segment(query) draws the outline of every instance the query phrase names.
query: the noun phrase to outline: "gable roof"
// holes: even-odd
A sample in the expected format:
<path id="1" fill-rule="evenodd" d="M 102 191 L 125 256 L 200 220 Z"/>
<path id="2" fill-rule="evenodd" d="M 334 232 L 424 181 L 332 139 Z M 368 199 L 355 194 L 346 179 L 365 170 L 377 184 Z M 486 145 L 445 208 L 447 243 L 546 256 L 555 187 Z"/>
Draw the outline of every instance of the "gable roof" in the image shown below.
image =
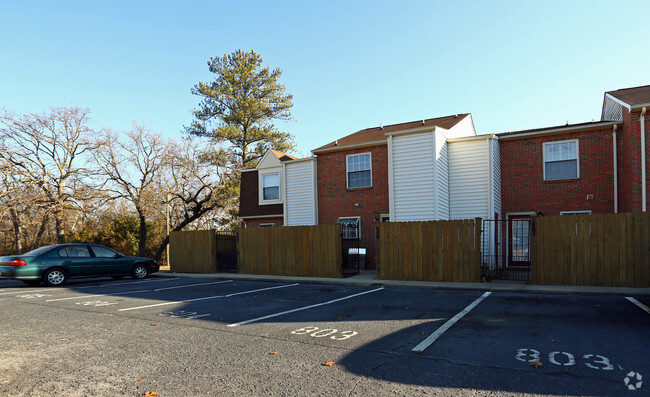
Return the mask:
<path id="1" fill-rule="evenodd" d="M 378 127 L 374 127 L 361 130 L 320 147 L 311 151 L 314 153 L 342 149 L 352 146 L 378 144 L 382 144 L 387 141 L 386 134 L 417 128 L 433 127 L 438 127 L 446 129 L 450 129 L 467 117 L 469 113 L 455 115 L 409 122 Z"/>
<path id="2" fill-rule="evenodd" d="M 270 150 L 279 160 L 283 162 L 285 161 L 294 160 L 298 159 L 298 157 L 293 156 L 279 151 L 274 149 L 270 149 Z"/>
<path id="3" fill-rule="evenodd" d="M 608 95 L 628 105 L 633 108 L 638 106 L 650 104 L 650 85 L 643 86 L 623 89 L 611 91 L 605 93 L 606 97 Z"/>

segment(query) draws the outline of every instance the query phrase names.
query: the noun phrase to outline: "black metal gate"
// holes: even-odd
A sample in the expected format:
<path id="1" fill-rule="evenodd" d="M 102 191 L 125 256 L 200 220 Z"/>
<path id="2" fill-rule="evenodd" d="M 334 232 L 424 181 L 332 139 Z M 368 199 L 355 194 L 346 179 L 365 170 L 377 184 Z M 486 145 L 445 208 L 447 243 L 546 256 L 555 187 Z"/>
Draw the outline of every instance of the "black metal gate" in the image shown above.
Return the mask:
<path id="1" fill-rule="evenodd" d="M 481 281 L 489 281 L 493 279 L 525 281 L 529 281 L 531 268 L 530 255 L 530 243 L 531 221 L 529 216 L 515 216 L 502 220 L 495 216 L 495 219 L 484 219 L 482 224 L 481 247 Z"/>
<path id="2" fill-rule="evenodd" d="M 238 231 L 216 231 L 217 249 L 217 271 L 227 273 L 237 273 L 238 269 L 237 256 L 237 247 Z"/>

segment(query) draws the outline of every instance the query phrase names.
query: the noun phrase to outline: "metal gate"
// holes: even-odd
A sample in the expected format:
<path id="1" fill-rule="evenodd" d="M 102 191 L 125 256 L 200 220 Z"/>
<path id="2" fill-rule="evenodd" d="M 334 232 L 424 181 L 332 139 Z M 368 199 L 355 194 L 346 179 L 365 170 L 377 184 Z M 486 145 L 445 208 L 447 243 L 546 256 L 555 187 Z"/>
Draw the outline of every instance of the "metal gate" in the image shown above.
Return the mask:
<path id="1" fill-rule="evenodd" d="M 494 219 L 484 219 L 481 232 L 481 281 L 489 281 L 493 279 L 525 281 L 529 281 L 531 268 L 530 257 L 530 243 L 531 221 L 529 216 L 511 217 L 502 221 L 497 215 Z"/>
<path id="2" fill-rule="evenodd" d="M 216 243 L 217 259 L 217 272 L 233 273 L 237 273 L 238 269 L 237 256 L 237 247 L 238 231 L 217 231 L 216 234 L 217 245 Z"/>

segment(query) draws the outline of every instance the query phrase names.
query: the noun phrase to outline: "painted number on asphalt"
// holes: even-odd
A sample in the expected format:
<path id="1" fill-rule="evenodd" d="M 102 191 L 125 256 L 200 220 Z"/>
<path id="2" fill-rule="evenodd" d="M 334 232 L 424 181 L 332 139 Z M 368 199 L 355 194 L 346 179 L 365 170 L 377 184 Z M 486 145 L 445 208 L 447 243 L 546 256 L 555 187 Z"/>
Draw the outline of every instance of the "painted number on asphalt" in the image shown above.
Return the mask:
<path id="1" fill-rule="evenodd" d="M 118 304 L 117 303 L 102 301 L 89 301 L 85 302 L 81 302 L 75 304 L 77 305 L 86 306 L 98 307 L 107 306 Z"/>
<path id="2" fill-rule="evenodd" d="M 358 334 L 358 332 L 354 331 L 339 331 L 336 329 L 321 329 L 318 327 L 312 326 L 310 327 L 305 327 L 292 331 L 291 330 L 291 334 L 298 335 L 308 335 L 312 337 L 318 338 L 329 337 L 334 340 L 339 340 L 339 341 L 348 339 Z"/>
<path id="3" fill-rule="evenodd" d="M 605 356 L 593 354 L 586 354 L 581 357 L 585 360 L 584 365 L 589 368 L 599 370 L 613 370 L 614 368 L 609 359 Z M 555 351 L 548 354 L 548 361 L 554 365 L 563 366 L 572 366 L 576 365 L 576 360 L 573 354 L 566 352 Z M 539 362 L 541 354 L 538 350 L 527 348 L 517 349 L 517 353 L 515 359 L 525 362 Z"/>
<path id="4" fill-rule="evenodd" d="M 169 317 L 180 318 L 194 319 L 207 316 L 211 315 L 209 314 L 198 314 L 197 312 L 179 311 L 173 311 L 175 312 L 170 312 L 162 313 L 161 315 Z"/>

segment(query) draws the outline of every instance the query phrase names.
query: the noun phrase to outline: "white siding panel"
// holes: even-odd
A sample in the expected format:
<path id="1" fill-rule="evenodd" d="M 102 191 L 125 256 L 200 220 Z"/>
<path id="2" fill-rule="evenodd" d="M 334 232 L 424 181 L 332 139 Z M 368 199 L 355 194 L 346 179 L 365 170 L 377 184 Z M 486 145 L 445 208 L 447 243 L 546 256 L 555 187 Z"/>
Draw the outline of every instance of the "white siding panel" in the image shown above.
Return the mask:
<path id="1" fill-rule="evenodd" d="M 494 205 L 493 212 L 501 213 L 501 184 L 500 151 L 500 147 L 498 139 L 492 139 L 491 143 L 493 150 L 492 152 L 493 156 L 492 164 L 493 180 L 493 197 L 494 197 L 493 201 Z"/>
<path id="2" fill-rule="evenodd" d="M 316 219 L 314 173 L 314 161 L 304 161 L 295 163 L 288 163 L 285 167 L 286 189 L 285 198 L 286 202 L 285 206 L 286 226 L 316 225 Z"/>
<path id="3" fill-rule="evenodd" d="M 488 156 L 489 152 L 486 140 L 477 140 L 453 142 L 449 144 L 449 175 L 450 197 L 450 219 L 469 219 L 477 217 L 488 218 L 490 209 L 490 201 L 489 197 L 491 193 Z"/>
<path id="4" fill-rule="evenodd" d="M 392 150 L 393 162 L 394 214 L 391 214 L 393 221 L 407 221 L 430 220 L 436 219 L 435 202 L 436 179 L 435 174 L 435 158 L 433 132 L 424 133 L 393 137 Z"/>
<path id="5" fill-rule="evenodd" d="M 444 220 L 448 220 L 450 216 L 449 207 L 450 209 L 449 180 L 449 166 L 448 145 L 446 138 L 443 134 L 436 134 L 436 165 L 437 169 L 436 176 L 436 197 L 437 201 L 436 210 L 437 215 L 435 219 Z"/>

